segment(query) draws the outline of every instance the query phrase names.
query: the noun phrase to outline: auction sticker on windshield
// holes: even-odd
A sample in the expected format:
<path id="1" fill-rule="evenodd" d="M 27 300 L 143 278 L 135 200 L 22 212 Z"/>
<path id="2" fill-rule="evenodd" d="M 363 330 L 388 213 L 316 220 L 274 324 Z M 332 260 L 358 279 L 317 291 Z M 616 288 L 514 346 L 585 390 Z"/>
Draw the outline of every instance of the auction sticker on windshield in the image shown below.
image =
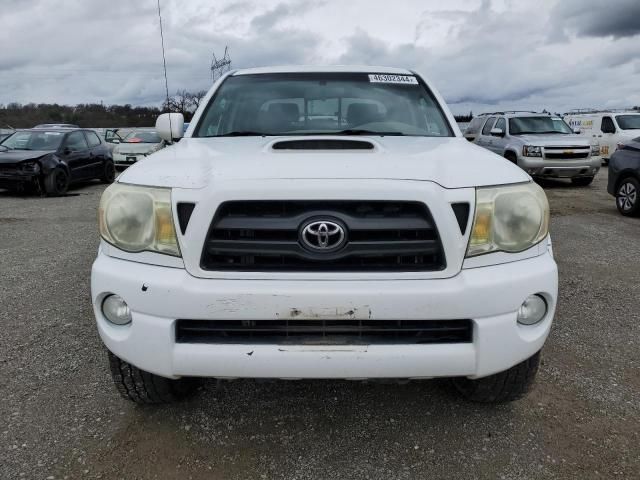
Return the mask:
<path id="1" fill-rule="evenodd" d="M 372 83 L 383 83 L 406 84 L 418 84 L 416 77 L 407 75 L 400 75 L 378 74 L 369 74 L 369 81 Z"/>

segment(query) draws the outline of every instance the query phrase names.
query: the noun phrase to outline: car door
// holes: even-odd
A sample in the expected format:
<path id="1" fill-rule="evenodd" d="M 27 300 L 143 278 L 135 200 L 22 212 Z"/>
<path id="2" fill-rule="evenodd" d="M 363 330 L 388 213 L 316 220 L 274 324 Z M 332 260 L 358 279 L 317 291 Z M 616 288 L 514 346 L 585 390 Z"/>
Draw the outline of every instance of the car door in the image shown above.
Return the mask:
<path id="1" fill-rule="evenodd" d="M 617 147 L 616 128 L 613 119 L 609 116 L 603 116 L 601 123 L 601 133 L 598 138 L 600 145 L 601 156 L 607 160 Z"/>
<path id="2" fill-rule="evenodd" d="M 88 145 L 91 153 L 89 154 L 91 162 L 89 163 L 87 168 L 91 171 L 92 176 L 100 176 L 103 171 L 103 166 L 106 159 L 106 150 L 100 139 L 96 133 L 89 130 L 84 131 Z"/>
<path id="3" fill-rule="evenodd" d="M 492 135 L 492 143 L 490 144 L 489 149 L 498 154 L 502 156 L 504 152 L 506 144 L 506 121 L 504 117 L 499 117 L 496 122 L 492 128 L 496 128 L 501 129 L 503 133 L 500 135 Z"/>
<path id="4" fill-rule="evenodd" d="M 92 175 L 91 167 L 93 160 L 90 155 L 91 153 L 84 135 L 83 131 L 79 130 L 68 134 L 62 146 L 61 155 L 63 159 L 68 166 L 70 171 L 71 180 L 76 180 L 91 177 Z"/>
<path id="5" fill-rule="evenodd" d="M 475 142 L 477 144 L 486 148 L 490 148 L 490 142 L 492 142 L 492 138 L 490 133 L 491 129 L 495 123 L 497 117 L 493 116 L 487 119 L 480 133 Z"/>

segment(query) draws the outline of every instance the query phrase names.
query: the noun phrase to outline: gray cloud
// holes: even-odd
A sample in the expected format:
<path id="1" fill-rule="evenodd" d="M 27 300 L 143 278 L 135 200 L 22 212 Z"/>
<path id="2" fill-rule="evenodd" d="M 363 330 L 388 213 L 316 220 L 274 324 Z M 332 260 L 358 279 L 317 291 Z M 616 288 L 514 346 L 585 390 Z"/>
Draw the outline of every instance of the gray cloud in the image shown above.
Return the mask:
<path id="1" fill-rule="evenodd" d="M 610 1 L 594 0 L 565 0 L 558 3 L 553 15 L 557 28 L 565 32 L 575 33 L 578 37 L 610 37 L 617 38 L 630 37 L 640 34 L 640 0 L 614 0 Z"/>
<path id="2" fill-rule="evenodd" d="M 533 5 L 526 2 L 493 3 L 487 0 L 473 4 L 462 0 L 449 0 L 446 6 L 435 0 L 403 0 L 402 4 L 389 5 L 385 0 L 318 1 L 306 0 L 253 1 L 161 0 L 170 92 L 179 89 L 199 90 L 210 86 L 209 67 L 213 50 L 220 56 L 228 44 L 235 68 L 281 64 L 343 63 L 401 66 L 420 70 L 434 82 L 456 112 L 503 108 L 549 109 L 558 110 L 584 106 L 622 106 L 640 104 L 640 61 L 637 57 L 637 38 L 622 33 L 633 30 L 621 27 L 619 11 L 632 18 L 640 2 L 618 2 L 596 15 L 576 8 L 583 2 L 546 0 Z M 165 93 L 156 3 L 113 0 L 107 8 L 101 0 L 34 0 L 14 1 L 13 7 L 0 9 L 0 102 L 117 103 L 160 104 Z M 591 38 L 596 32 L 610 32 L 602 38 Z M 563 42 L 549 40 L 561 34 Z"/>

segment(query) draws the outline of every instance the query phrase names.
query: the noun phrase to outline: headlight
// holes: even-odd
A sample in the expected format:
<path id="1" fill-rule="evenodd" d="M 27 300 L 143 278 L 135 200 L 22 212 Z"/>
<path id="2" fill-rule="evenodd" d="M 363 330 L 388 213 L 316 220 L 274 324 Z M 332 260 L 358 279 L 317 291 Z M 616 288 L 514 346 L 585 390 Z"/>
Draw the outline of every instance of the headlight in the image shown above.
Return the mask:
<path id="1" fill-rule="evenodd" d="M 542 147 L 538 146 L 525 145 L 523 148 L 523 156 L 530 157 L 541 157 L 542 155 Z"/>
<path id="2" fill-rule="evenodd" d="M 591 155 L 594 156 L 599 156 L 600 154 L 600 146 L 598 145 L 592 145 L 591 148 Z"/>
<path id="3" fill-rule="evenodd" d="M 124 251 L 133 252 L 152 251 L 176 256 L 180 256 L 171 208 L 170 189 L 165 188 L 143 187 L 118 183 L 114 183 L 105 190 L 101 198 L 99 209 L 99 222 L 100 234 L 105 241 Z"/>
<path id="4" fill-rule="evenodd" d="M 487 188 L 476 188 L 476 207 L 473 228 L 467 252 L 467 257 L 498 251 L 513 253 L 523 251 L 533 246 L 545 238 L 548 234 L 549 216 L 549 205 L 544 191 L 536 184 L 532 182 L 524 184 Z"/>
<path id="5" fill-rule="evenodd" d="M 38 162 L 33 161 L 29 161 L 27 162 L 23 162 L 20 164 L 22 171 L 26 172 L 27 173 L 34 173 L 36 174 L 40 172 L 40 167 L 38 163 Z"/>

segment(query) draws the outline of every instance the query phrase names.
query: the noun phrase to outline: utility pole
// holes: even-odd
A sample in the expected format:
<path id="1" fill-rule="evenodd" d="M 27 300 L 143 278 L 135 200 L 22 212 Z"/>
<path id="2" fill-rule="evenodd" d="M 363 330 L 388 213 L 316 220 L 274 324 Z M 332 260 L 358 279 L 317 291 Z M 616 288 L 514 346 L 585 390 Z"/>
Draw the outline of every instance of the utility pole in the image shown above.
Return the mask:
<path id="1" fill-rule="evenodd" d="M 228 52 L 228 46 L 225 46 L 225 49 L 223 57 L 219 59 L 216 57 L 215 52 L 212 55 L 212 60 L 210 69 L 211 71 L 212 83 L 216 81 L 219 78 L 225 73 L 231 70 L 231 59 Z"/>

